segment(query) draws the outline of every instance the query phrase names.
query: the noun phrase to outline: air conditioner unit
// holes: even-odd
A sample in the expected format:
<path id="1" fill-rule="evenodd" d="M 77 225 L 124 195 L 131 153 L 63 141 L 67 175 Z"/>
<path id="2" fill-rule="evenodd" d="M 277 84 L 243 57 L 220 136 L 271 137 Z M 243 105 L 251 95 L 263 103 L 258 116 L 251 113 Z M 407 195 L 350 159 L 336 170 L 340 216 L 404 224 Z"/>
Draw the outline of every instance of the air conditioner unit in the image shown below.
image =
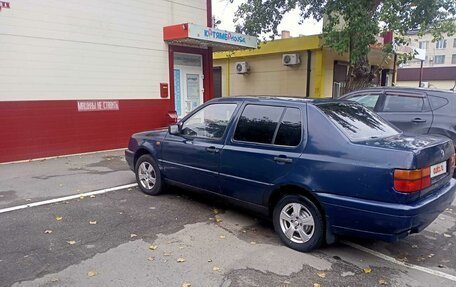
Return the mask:
<path id="1" fill-rule="evenodd" d="M 247 62 L 236 62 L 235 67 L 236 73 L 239 74 L 245 74 L 249 72 L 250 68 Z"/>
<path id="2" fill-rule="evenodd" d="M 299 54 L 283 54 L 282 57 L 282 64 L 288 66 L 293 65 L 297 65 L 301 63 L 300 56 Z"/>

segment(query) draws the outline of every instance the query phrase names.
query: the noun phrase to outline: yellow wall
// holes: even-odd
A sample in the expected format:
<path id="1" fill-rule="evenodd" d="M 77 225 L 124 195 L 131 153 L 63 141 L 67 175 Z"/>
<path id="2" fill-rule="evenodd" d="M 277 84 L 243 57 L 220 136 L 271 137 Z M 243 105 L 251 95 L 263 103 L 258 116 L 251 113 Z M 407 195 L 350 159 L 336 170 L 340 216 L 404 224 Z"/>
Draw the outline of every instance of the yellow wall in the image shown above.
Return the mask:
<path id="1" fill-rule="evenodd" d="M 214 54 L 214 66 L 220 66 L 222 70 L 222 96 L 253 95 L 298 96 L 305 97 L 306 93 L 307 71 L 307 50 L 312 50 L 311 62 L 310 97 L 332 97 L 334 61 L 348 61 L 348 54 L 338 54 L 328 49 L 322 47 L 319 36 L 306 36 L 302 37 L 278 40 L 264 43 L 258 49 L 233 52 L 220 52 Z M 369 60 L 372 65 L 381 65 L 392 69 L 392 57 L 386 57 L 380 50 L 372 50 L 369 56 Z M 301 57 L 301 64 L 294 66 L 283 66 L 282 55 L 286 53 L 298 53 Z M 236 62 L 247 61 L 251 69 L 248 74 L 237 74 L 235 70 Z"/>
<path id="2" fill-rule="evenodd" d="M 281 54 L 274 54 L 244 58 L 239 58 L 227 60 L 214 60 L 214 66 L 221 66 L 222 70 L 222 96 L 253 95 L 272 95 L 295 96 L 305 96 L 307 60 L 305 54 L 301 52 L 301 65 L 291 66 L 290 67 L 282 65 L 282 58 Z M 247 61 L 251 68 L 249 74 L 237 74 L 235 71 L 235 64 L 240 61 Z M 229 80 L 230 84 L 228 89 L 227 73 L 229 73 Z"/>

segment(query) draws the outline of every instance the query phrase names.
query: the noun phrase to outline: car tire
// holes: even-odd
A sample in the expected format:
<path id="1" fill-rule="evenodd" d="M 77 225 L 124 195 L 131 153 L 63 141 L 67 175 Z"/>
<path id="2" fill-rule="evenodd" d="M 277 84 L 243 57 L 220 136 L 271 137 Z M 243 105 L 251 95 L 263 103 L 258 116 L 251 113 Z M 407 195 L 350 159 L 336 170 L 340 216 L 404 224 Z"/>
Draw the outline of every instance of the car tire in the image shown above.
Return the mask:
<path id="1" fill-rule="evenodd" d="M 307 252 L 319 248 L 322 244 L 324 240 L 324 221 L 321 212 L 314 203 L 305 197 L 297 195 L 286 195 L 275 205 L 273 213 L 273 222 L 274 228 L 279 237 L 288 247 L 301 252 Z"/>
<path id="2" fill-rule="evenodd" d="M 160 169 L 159 169 L 158 165 L 152 156 L 147 154 L 141 156 L 137 161 L 135 167 L 136 180 L 142 192 L 149 195 L 158 195 L 163 192 L 164 188 L 163 187 Z"/>

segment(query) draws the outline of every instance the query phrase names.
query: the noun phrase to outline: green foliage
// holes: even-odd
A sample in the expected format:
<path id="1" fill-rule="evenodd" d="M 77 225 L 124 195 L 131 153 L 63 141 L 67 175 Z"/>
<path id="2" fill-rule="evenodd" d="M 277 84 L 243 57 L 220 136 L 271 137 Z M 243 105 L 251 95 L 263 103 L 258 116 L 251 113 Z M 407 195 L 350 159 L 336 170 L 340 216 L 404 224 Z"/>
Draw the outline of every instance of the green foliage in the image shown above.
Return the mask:
<path id="1" fill-rule="evenodd" d="M 456 31 L 455 21 L 456 17 L 456 0 L 450 0 L 307 0 L 246 0 L 239 6 L 235 15 L 236 31 L 256 35 L 266 35 L 273 39 L 278 33 L 277 28 L 285 14 L 295 9 L 299 9 L 302 20 L 309 17 L 319 20 L 325 18 L 325 23 L 322 35 L 325 45 L 340 53 L 349 52 L 351 64 L 363 61 L 367 57 L 369 46 L 376 43 L 376 36 L 383 32 L 393 31 L 398 35 L 404 35 L 411 30 L 417 30 L 420 36 L 429 31 L 435 39 L 440 39 L 444 34 L 453 35 Z M 398 44 L 407 42 L 406 38 L 399 37 L 395 39 Z M 391 52 L 392 46 L 388 45 L 384 49 Z"/>

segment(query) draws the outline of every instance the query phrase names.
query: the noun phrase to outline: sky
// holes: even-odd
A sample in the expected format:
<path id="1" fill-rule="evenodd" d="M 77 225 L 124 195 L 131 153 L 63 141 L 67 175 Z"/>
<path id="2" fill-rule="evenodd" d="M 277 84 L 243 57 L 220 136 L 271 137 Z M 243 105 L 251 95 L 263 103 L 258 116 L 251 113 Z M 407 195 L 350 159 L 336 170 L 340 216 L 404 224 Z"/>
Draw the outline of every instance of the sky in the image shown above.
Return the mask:
<path id="1" fill-rule="evenodd" d="M 306 19 L 302 25 L 299 25 L 298 23 L 300 19 L 299 12 L 295 10 L 285 15 L 279 27 L 278 31 L 287 30 L 291 32 L 291 36 L 296 37 L 300 35 L 312 35 L 321 33 L 322 29 L 322 23 L 317 21 L 313 19 Z M 239 3 L 242 3 L 242 0 L 235 0 L 231 4 L 229 0 L 212 0 L 213 10 L 213 15 L 217 18 L 215 19 L 221 20 L 221 24 L 218 25 L 217 28 L 230 31 L 234 31 L 233 17 Z"/>

